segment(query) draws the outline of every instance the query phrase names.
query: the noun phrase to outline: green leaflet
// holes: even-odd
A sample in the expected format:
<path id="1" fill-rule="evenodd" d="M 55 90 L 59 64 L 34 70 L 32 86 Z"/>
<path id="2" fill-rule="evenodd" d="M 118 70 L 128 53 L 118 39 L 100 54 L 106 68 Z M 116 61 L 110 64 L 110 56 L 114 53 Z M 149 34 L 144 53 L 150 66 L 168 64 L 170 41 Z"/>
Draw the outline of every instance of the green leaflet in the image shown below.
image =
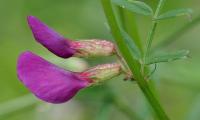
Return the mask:
<path id="1" fill-rule="evenodd" d="M 162 14 L 156 18 L 154 19 L 157 20 L 163 20 L 172 18 L 180 16 L 185 16 L 183 15 L 190 16 L 191 16 L 192 12 L 193 13 L 192 9 L 174 9 L 176 10 L 172 10 Z"/>
<path id="2" fill-rule="evenodd" d="M 169 62 L 181 59 L 188 58 L 189 52 L 188 50 L 182 50 L 172 53 L 163 53 L 158 55 L 154 55 L 147 58 L 146 64 L 148 65 L 162 62 Z"/>
<path id="3" fill-rule="evenodd" d="M 122 35 L 122 36 L 124 39 L 126 44 L 130 50 L 132 55 L 137 59 L 141 58 L 141 54 L 139 49 L 135 43 L 132 39 L 128 34 L 129 33 L 127 33 L 122 29 L 120 29 L 120 31 Z"/>
<path id="4" fill-rule="evenodd" d="M 139 1 L 127 0 L 112 0 L 112 4 L 113 3 L 123 8 L 131 11 L 136 13 L 148 16 L 149 15 L 153 15 L 153 11 L 151 7 L 143 2 Z"/>

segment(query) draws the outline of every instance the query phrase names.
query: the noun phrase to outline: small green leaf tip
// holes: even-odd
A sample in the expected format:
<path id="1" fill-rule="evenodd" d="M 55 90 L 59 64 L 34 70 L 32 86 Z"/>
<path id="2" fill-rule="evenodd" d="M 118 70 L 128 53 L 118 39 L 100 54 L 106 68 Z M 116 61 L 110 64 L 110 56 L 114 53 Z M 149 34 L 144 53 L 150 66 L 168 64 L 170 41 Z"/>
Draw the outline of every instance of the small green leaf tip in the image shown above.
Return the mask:
<path id="1" fill-rule="evenodd" d="M 188 8 L 185 9 L 179 9 L 171 10 L 167 12 L 162 14 L 155 19 L 158 20 L 163 20 L 177 17 L 182 16 L 188 16 L 190 19 L 193 12 L 193 10 Z"/>
<path id="2" fill-rule="evenodd" d="M 181 51 L 177 51 L 172 53 L 164 53 L 156 55 L 153 55 L 149 57 L 148 58 L 146 62 L 147 65 L 152 64 L 164 62 L 169 62 L 182 59 L 185 59 L 189 57 L 189 52 L 190 54 L 189 50 L 179 50 Z"/>

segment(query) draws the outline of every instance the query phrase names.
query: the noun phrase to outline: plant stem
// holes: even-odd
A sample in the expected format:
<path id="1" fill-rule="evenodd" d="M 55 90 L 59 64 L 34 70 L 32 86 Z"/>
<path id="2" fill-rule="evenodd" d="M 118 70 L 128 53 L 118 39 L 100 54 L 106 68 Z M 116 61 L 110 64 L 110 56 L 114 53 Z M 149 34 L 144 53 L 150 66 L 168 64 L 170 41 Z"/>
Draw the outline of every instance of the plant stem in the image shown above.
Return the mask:
<path id="1" fill-rule="evenodd" d="M 140 50 L 142 55 L 144 54 L 143 47 L 141 43 L 141 41 L 138 31 L 138 29 L 135 17 L 133 12 L 131 12 L 121 7 L 117 6 L 118 10 L 118 14 L 117 14 L 118 16 L 119 14 L 120 24 L 127 32 L 132 38 Z M 157 94 L 156 94 L 153 82 L 153 80 L 149 80 L 149 85 L 152 86 L 152 90 L 157 97 Z M 145 72 L 148 73 L 150 72 L 148 71 L 150 71 L 148 67 L 146 67 Z"/>
<path id="2" fill-rule="evenodd" d="M 183 35 L 192 28 L 196 26 L 196 25 L 200 23 L 200 14 L 199 16 L 189 23 L 185 25 L 175 32 L 174 32 L 168 37 L 163 40 L 162 41 L 162 42 L 157 45 L 156 46 L 154 49 L 155 50 L 165 47 L 176 41 L 179 37 Z"/>
<path id="3" fill-rule="evenodd" d="M 141 66 L 139 62 L 139 61 L 135 60 L 137 59 L 133 57 L 135 56 L 132 56 L 131 52 L 128 48 L 125 42 L 124 38 L 121 33 L 120 31 L 120 27 L 119 27 L 113 11 L 111 1 L 109 0 L 101 0 L 103 6 L 104 12 L 107 18 L 108 22 L 109 25 L 113 36 L 116 41 L 116 43 L 120 51 L 131 71 L 133 73 L 136 80 L 140 88 L 151 105 L 156 114 L 158 119 L 161 120 L 169 120 L 169 119 L 161 106 L 159 102 L 155 97 L 153 93 L 151 88 L 146 80 L 145 80 L 140 71 L 141 70 Z"/>
<path id="4" fill-rule="evenodd" d="M 145 64 L 146 60 L 146 59 L 149 55 L 152 44 L 153 39 L 155 34 L 155 32 L 157 25 L 158 24 L 156 20 L 154 20 L 155 19 L 157 18 L 162 7 L 165 0 L 160 0 L 158 4 L 157 8 L 153 17 L 153 23 L 152 21 L 152 25 L 148 34 L 147 41 L 147 45 L 146 50 L 144 56 L 144 61 L 143 61 Z"/>
<path id="5" fill-rule="evenodd" d="M 154 16 L 154 18 L 158 18 L 156 17 L 158 16 L 160 11 L 162 8 L 164 4 L 165 0 L 160 0 L 156 9 Z"/>
<path id="6" fill-rule="evenodd" d="M 152 43 L 155 32 L 157 26 L 157 22 L 155 21 L 154 20 L 150 29 L 150 32 L 148 33 L 147 44 L 146 50 L 144 56 L 144 65 L 146 62 L 146 58 L 149 56 L 150 50 Z"/>

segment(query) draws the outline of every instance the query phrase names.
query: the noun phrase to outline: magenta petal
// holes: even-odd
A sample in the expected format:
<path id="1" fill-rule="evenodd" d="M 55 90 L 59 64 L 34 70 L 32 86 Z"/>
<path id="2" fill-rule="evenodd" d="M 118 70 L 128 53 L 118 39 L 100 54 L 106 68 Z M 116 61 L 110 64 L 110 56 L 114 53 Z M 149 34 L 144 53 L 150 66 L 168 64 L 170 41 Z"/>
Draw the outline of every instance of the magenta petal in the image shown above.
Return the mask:
<path id="1" fill-rule="evenodd" d="M 53 64 L 52 64 L 40 57 L 30 52 L 23 52 L 19 57 L 17 67 L 18 76 L 19 78 L 26 87 L 34 94 L 39 98 L 45 101 L 52 103 L 62 103 L 67 101 L 73 97 L 79 90 L 88 86 L 89 82 L 86 80 L 82 78 L 76 73 L 70 72 L 72 71 L 67 71 L 58 67 Z"/>
<path id="2" fill-rule="evenodd" d="M 56 32 L 40 21 L 40 20 L 33 16 L 29 16 L 27 17 L 28 23 L 36 40 L 45 47 L 53 53 L 58 56 L 65 58 L 72 57 L 75 52 L 76 51 L 71 48 L 70 47 L 70 40 L 65 39 L 65 38 L 58 33 Z"/>

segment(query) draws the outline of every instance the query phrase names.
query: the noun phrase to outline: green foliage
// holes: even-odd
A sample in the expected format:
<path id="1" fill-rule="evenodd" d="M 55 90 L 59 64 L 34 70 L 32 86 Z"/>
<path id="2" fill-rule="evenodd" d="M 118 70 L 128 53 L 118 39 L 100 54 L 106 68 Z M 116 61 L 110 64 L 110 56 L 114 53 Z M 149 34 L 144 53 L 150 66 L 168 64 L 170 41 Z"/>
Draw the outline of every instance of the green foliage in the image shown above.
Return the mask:
<path id="1" fill-rule="evenodd" d="M 157 55 L 152 55 L 148 57 L 146 62 L 144 62 L 148 65 L 158 63 L 165 62 L 169 62 L 177 60 L 184 59 L 188 58 L 189 52 L 188 50 L 179 50 L 181 51 L 177 51 L 172 53 L 161 53 Z"/>
<path id="2" fill-rule="evenodd" d="M 141 71 L 143 65 L 141 65 L 139 60 L 138 60 L 133 56 L 132 51 L 129 50 L 126 41 L 123 36 L 120 29 L 113 11 L 111 2 L 107 0 L 102 0 L 102 3 L 106 17 L 107 17 L 108 23 L 110 26 L 113 37 L 114 37 L 120 52 L 124 58 L 126 62 L 129 67 L 131 72 L 136 80 L 140 88 L 144 94 L 148 101 L 151 106 L 156 114 L 156 117 L 161 120 L 167 120 L 169 119 L 159 102 L 155 96 L 155 95 L 152 88 L 145 78 L 143 73 Z M 156 12 L 158 12 L 162 4 L 162 0 L 161 0 L 158 5 L 158 8 Z"/>
<path id="3" fill-rule="evenodd" d="M 112 0 L 113 3 L 125 9 L 132 11 L 132 12 L 144 15 L 152 15 L 153 13 L 153 11 L 149 5 L 145 4 L 145 3 L 140 1 L 126 0 Z"/>
<path id="4" fill-rule="evenodd" d="M 190 17 L 193 12 L 192 9 L 177 9 L 168 11 L 167 12 L 162 14 L 155 19 L 156 20 L 163 20 L 172 18 L 180 16 L 185 16 L 185 15 Z"/>

